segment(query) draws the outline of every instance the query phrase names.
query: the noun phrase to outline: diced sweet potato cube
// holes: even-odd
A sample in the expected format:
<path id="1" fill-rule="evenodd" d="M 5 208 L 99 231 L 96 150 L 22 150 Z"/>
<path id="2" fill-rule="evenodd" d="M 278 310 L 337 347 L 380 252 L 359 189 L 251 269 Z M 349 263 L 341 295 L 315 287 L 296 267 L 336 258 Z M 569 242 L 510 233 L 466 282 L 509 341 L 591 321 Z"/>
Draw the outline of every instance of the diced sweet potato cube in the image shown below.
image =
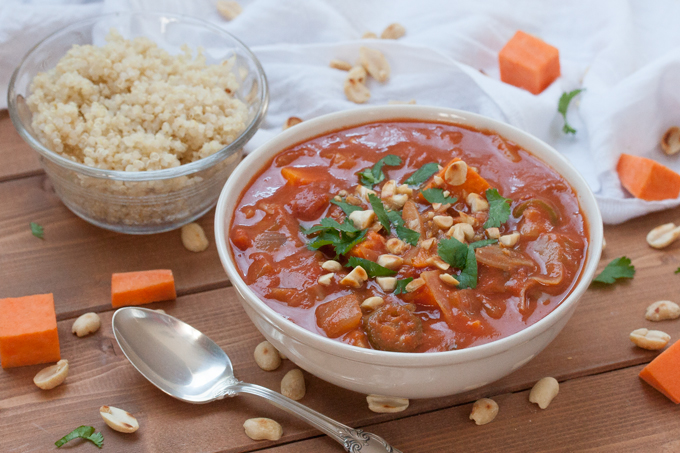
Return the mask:
<path id="1" fill-rule="evenodd" d="M 649 384 L 667 397 L 676 404 L 680 404 L 680 341 L 676 341 L 673 345 L 664 351 L 645 367 L 638 375 Z"/>
<path id="2" fill-rule="evenodd" d="M 503 48 L 499 53 L 499 64 L 501 81 L 526 90 L 534 94 L 539 94 L 560 76 L 560 66 L 558 49 L 533 36 L 519 30 Z"/>
<path id="3" fill-rule="evenodd" d="M 677 198 L 680 193 L 680 175 L 672 170 L 653 160 L 647 158 L 625 154 L 622 154 L 617 165 L 617 170 L 621 183 L 631 194 L 637 198 L 650 201 L 656 200 L 673 199 Z"/>
<path id="4" fill-rule="evenodd" d="M 315 167 L 285 167 L 280 170 L 282 175 L 291 185 L 300 186 L 324 180 L 325 171 L 319 171 L 319 168 Z"/>
<path id="5" fill-rule="evenodd" d="M 359 327 L 362 318 L 362 314 L 357 297 L 354 295 L 347 295 L 323 304 L 317 307 L 316 311 L 317 325 L 331 338 L 335 338 Z"/>
<path id="6" fill-rule="evenodd" d="M 14 298 L 0 299 L 0 359 L 2 367 L 6 368 L 38 364 L 60 361 L 60 351 L 54 302 L 52 293 Z"/>
<path id="7" fill-rule="evenodd" d="M 175 299 L 176 297 L 174 278 L 171 270 L 150 270 L 146 271 L 119 273 L 112 274 L 112 306 L 116 308 L 129 305 L 137 305 L 160 301 Z"/>
<path id="8" fill-rule="evenodd" d="M 386 239 L 381 235 L 370 230 L 367 234 L 365 239 L 354 247 L 352 249 L 349 254 L 356 257 L 366 259 L 372 261 L 377 261 L 378 257 L 386 252 Z"/>

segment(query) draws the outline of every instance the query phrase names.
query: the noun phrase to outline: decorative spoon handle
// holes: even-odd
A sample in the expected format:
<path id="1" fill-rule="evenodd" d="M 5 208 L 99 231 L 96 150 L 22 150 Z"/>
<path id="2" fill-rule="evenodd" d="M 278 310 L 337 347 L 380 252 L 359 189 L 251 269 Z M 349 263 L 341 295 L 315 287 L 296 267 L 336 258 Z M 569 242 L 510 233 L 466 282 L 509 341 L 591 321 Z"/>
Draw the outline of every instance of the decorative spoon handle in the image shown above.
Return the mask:
<path id="1" fill-rule="evenodd" d="M 356 453 L 401 453 L 401 451 L 391 446 L 382 438 L 374 434 L 351 428 L 282 395 L 259 385 L 239 382 L 230 386 L 228 390 L 233 390 L 233 393 L 247 393 L 260 396 L 266 399 L 275 406 L 298 417 L 343 445 L 347 452 Z"/>

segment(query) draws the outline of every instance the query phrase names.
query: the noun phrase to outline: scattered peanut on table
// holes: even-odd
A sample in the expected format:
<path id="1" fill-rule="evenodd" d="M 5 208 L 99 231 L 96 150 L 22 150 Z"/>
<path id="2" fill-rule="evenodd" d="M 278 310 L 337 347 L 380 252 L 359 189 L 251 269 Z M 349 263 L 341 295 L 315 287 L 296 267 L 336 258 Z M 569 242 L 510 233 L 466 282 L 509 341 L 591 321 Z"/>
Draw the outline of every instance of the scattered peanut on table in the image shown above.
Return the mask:
<path id="1" fill-rule="evenodd" d="M 68 375 L 69 368 L 68 361 L 64 359 L 57 361 L 57 364 L 47 367 L 37 373 L 33 380 L 36 386 L 44 390 L 52 389 L 63 383 Z"/>
<path id="2" fill-rule="evenodd" d="M 203 229 L 198 223 L 190 223 L 181 227 L 181 239 L 184 246 L 187 250 L 194 252 L 201 252 L 207 249 L 209 242 Z"/>
<path id="3" fill-rule="evenodd" d="M 656 330 L 651 330 L 644 328 L 640 328 L 631 332 L 629 337 L 632 342 L 638 347 L 649 350 L 659 350 L 664 348 L 669 342 L 671 337 L 664 332 Z"/>
<path id="4" fill-rule="evenodd" d="M 274 420 L 267 418 L 253 418 L 245 421 L 243 427 L 247 436 L 253 440 L 267 440 L 274 441 L 279 440 L 282 436 L 283 430 L 280 424 Z"/>
<path id="5" fill-rule="evenodd" d="M 546 409 L 551 402 L 559 392 L 559 382 L 554 378 L 550 377 L 546 377 L 539 380 L 532 388 L 529 395 L 529 401 L 538 405 L 542 409 Z"/>
<path id="6" fill-rule="evenodd" d="M 232 0 L 218 0 L 216 4 L 217 10 L 225 19 L 230 21 L 234 19 L 242 13 L 242 9 L 241 5 L 237 2 Z"/>
<path id="7" fill-rule="evenodd" d="M 346 61 L 338 59 L 332 59 L 329 64 L 330 67 L 336 69 L 347 71 L 351 70 L 352 68 L 352 64 Z"/>
<path id="8" fill-rule="evenodd" d="M 91 334 L 95 332 L 100 328 L 101 322 L 100 317 L 96 313 L 90 312 L 82 315 L 76 319 L 72 326 L 72 333 L 76 334 L 79 337 L 83 337 L 87 335 Z"/>
<path id="9" fill-rule="evenodd" d="M 368 395 L 366 399 L 370 410 L 377 413 L 394 413 L 401 412 L 407 409 L 409 405 L 409 400 L 405 398 L 377 395 Z"/>
<path id="10" fill-rule="evenodd" d="M 283 129 L 283 131 L 304 121 L 301 118 L 297 117 L 289 117 L 284 124 Z"/>
<path id="11" fill-rule="evenodd" d="M 647 241 L 650 246 L 657 249 L 661 249 L 666 247 L 673 243 L 680 235 L 680 227 L 676 227 L 675 223 L 668 223 L 659 226 L 651 230 L 648 234 L 646 238 Z"/>
<path id="12" fill-rule="evenodd" d="M 645 314 L 645 318 L 650 321 L 659 321 L 676 319 L 680 317 L 680 306 L 674 302 L 668 301 L 657 301 L 648 306 Z"/>
<path id="13" fill-rule="evenodd" d="M 661 147 L 665 154 L 670 155 L 677 154 L 680 150 L 680 128 L 673 126 L 666 131 L 662 138 L 661 143 Z"/>
<path id="14" fill-rule="evenodd" d="M 300 400 L 305 396 L 306 388 L 304 377 L 302 370 L 298 369 L 292 369 L 285 374 L 281 382 L 281 394 L 296 401 Z"/>
<path id="15" fill-rule="evenodd" d="M 388 62 L 383 54 L 378 50 L 362 46 L 359 50 L 359 59 L 361 64 L 368 74 L 381 83 L 385 83 L 389 78 L 391 70 Z"/>
<path id="16" fill-rule="evenodd" d="M 380 38 L 383 39 L 398 39 L 402 37 L 406 34 L 406 30 L 401 24 L 397 23 L 392 23 L 382 32 Z"/>
<path id="17" fill-rule="evenodd" d="M 136 418 L 131 414 L 125 410 L 110 406 L 102 406 L 100 409 L 100 415 L 108 426 L 114 430 L 123 433 L 133 433 L 138 430 L 139 424 Z"/>
<path id="18" fill-rule="evenodd" d="M 378 37 L 374 32 L 368 31 L 361 36 L 361 39 L 377 39 Z"/>
<path id="19" fill-rule="evenodd" d="M 493 399 L 483 398 L 474 402 L 469 418 L 475 421 L 476 425 L 484 425 L 494 420 L 499 411 L 499 406 Z"/>
<path id="20" fill-rule="evenodd" d="M 367 102 L 370 98 L 370 92 L 365 84 L 366 80 L 366 70 L 361 66 L 354 66 L 348 73 L 344 83 L 344 92 L 348 100 L 359 104 Z"/>
<path id="21" fill-rule="evenodd" d="M 265 340 L 256 346 L 254 353 L 254 358 L 258 366 L 265 371 L 272 371 L 277 369 L 281 364 L 281 356 L 271 343 Z"/>

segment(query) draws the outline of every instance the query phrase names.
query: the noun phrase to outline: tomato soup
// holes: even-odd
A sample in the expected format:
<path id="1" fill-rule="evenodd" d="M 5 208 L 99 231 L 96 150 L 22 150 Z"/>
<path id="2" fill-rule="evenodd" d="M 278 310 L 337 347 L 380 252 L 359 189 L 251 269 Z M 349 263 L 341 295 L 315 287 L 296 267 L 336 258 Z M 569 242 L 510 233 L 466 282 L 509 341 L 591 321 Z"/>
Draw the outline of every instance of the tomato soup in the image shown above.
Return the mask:
<path id="1" fill-rule="evenodd" d="M 228 237 L 237 268 L 244 281 L 270 307 L 294 323 L 313 332 L 354 346 L 399 352 L 430 352 L 460 349 L 493 341 L 524 329 L 552 312 L 575 287 L 586 258 L 588 231 L 573 188 L 557 172 L 525 150 L 498 135 L 453 124 L 389 120 L 332 132 L 297 144 L 274 157 L 245 188 L 235 210 Z"/>

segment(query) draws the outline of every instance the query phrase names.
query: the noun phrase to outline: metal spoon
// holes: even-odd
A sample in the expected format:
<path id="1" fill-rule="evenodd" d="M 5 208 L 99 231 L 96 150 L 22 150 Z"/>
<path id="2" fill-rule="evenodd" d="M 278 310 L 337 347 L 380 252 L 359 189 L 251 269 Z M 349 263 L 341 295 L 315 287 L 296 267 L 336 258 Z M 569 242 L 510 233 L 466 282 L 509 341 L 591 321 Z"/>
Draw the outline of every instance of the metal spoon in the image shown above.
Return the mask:
<path id="1" fill-rule="evenodd" d="M 136 369 L 153 384 L 165 393 L 182 401 L 193 403 L 206 403 L 244 393 L 261 396 L 277 407 L 298 417 L 342 444 L 346 451 L 356 453 L 402 453 L 379 436 L 346 426 L 278 393 L 261 386 L 242 382 L 235 378 L 229 357 L 216 343 L 191 326 L 169 315 L 142 308 L 126 307 L 118 310 L 113 316 L 112 323 L 114 335 L 124 354 Z"/>

